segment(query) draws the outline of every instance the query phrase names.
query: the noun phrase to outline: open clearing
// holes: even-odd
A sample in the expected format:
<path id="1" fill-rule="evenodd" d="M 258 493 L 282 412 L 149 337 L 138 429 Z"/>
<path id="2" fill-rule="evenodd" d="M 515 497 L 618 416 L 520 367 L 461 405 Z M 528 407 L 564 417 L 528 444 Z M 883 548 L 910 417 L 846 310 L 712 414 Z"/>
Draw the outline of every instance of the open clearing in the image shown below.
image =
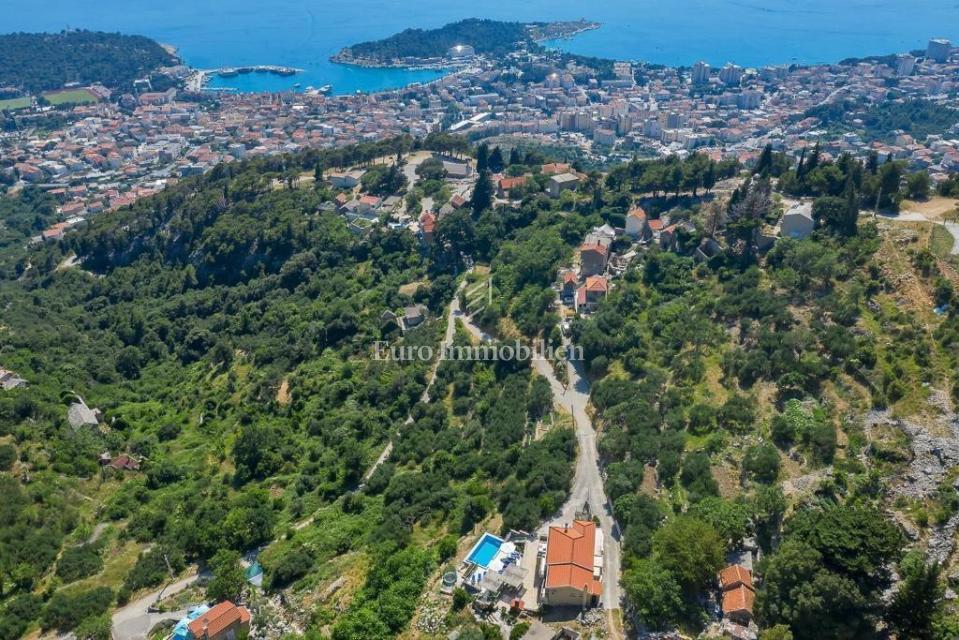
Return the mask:
<path id="1" fill-rule="evenodd" d="M 0 100 L 0 111 L 21 109 L 30 107 L 32 103 L 31 99 L 28 97 L 22 97 L 20 98 L 16 98 Z"/>
<path id="2" fill-rule="evenodd" d="M 98 101 L 96 97 L 86 88 L 76 89 L 54 91 L 44 93 L 43 96 L 51 105 L 74 104 L 83 104 L 94 103 Z"/>

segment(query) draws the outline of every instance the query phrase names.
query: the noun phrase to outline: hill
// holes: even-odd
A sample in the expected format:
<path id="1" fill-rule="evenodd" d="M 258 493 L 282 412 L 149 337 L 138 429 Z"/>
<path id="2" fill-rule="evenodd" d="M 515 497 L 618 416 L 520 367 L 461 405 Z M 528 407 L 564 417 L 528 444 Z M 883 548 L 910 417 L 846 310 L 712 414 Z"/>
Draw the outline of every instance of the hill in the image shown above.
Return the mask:
<path id="1" fill-rule="evenodd" d="M 565 499 L 571 477 L 572 433 L 558 426 L 535 443 L 529 438 L 534 423 L 550 410 L 527 364 L 449 363 L 439 367 L 433 389 L 440 402 L 420 402 L 433 362 L 377 360 L 372 346 L 380 339 L 399 346 L 437 346 L 456 283 L 441 262 L 422 252 L 410 231 L 377 230 L 362 238 L 351 234 L 343 217 L 319 208 L 334 197 L 329 186 L 276 188 L 288 176 L 363 155 L 393 157 L 411 141 L 402 139 L 365 147 L 224 166 L 94 222 L 65 241 L 21 254 L 0 283 L 0 304 L 5 305 L 3 364 L 28 378 L 30 387 L 0 394 L 0 504 L 4 505 L 0 534 L 0 637 L 14 639 L 35 626 L 64 631 L 103 624 L 102 612 L 156 589 L 167 577 L 165 558 L 177 573 L 193 563 L 236 566 L 234 555 L 260 548 L 267 589 L 285 592 L 286 606 L 256 618 L 292 620 L 313 609 L 317 586 L 328 586 L 339 572 L 352 578 L 316 619 L 337 637 L 393 637 L 406 626 L 427 578 L 456 551 L 458 537 L 498 513 L 506 527 L 530 528 Z M 79 397 L 104 413 L 100 427 L 70 427 L 66 408 Z M 429 319 L 403 334 L 383 315 L 423 303 Z M 101 453 L 131 455 L 142 463 L 137 471 L 99 466 Z M 393 454 L 359 487 L 390 439 Z M 39 199 L 20 202 L 24 209 L 47 206 Z M 46 604 L 34 593 L 55 593 Z"/>
<path id="2" fill-rule="evenodd" d="M 143 36 L 87 31 L 66 31 L 59 33 L 17 33 L 0 35 L 0 86 L 17 88 L 25 92 L 37 94 L 43 91 L 58 89 L 69 83 L 89 84 L 97 82 L 114 89 L 131 86 L 134 80 L 145 76 L 158 67 L 175 64 L 175 58 L 157 43 Z"/>
<path id="3" fill-rule="evenodd" d="M 497 56 L 505 55 L 524 43 L 528 44 L 541 39 L 565 37 L 597 25 L 588 22 L 526 23 L 499 21 L 473 18 L 451 23 L 436 29 L 408 29 L 384 39 L 359 43 L 343 49 L 334 57 L 334 61 L 362 61 L 366 63 L 385 63 L 406 58 L 424 59 L 445 57 L 451 48 L 457 45 L 470 45 L 477 54 Z"/>

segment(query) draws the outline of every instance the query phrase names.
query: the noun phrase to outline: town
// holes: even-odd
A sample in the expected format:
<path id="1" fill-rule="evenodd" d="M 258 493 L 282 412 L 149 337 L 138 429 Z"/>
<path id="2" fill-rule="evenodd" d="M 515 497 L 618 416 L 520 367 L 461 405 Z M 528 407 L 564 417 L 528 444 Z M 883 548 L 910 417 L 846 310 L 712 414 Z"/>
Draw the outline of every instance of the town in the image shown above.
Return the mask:
<path id="1" fill-rule="evenodd" d="M 513 53 L 504 61 L 472 56 L 464 67 L 434 82 L 371 95 L 238 94 L 206 99 L 176 89 L 122 95 L 117 101 L 75 106 L 66 127 L 48 132 L 31 126 L 28 115 L 19 129 L 0 133 L 0 141 L 13 164 L 1 169 L 9 180 L 46 189 L 60 200 L 60 223 L 44 231 L 41 237 L 54 240 L 89 216 L 123 207 L 187 176 L 202 174 L 220 163 L 313 148 L 330 148 L 407 134 L 418 138 L 441 130 L 473 139 L 505 139 L 513 144 L 550 145 L 567 149 L 585 164 L 598 166 L 635 157 L 660 157 L 701 152 L 716 160 L 731 159 L 744 163 L 754 160 L 767 145 L 795 156 L 817 144 L 828 157 L 848 152 L 861 157 L 871 153 L 906 161 L 913 170 L 925 169 L 935 184 L 959 169 L 959 129 L 954 125 L 947 133 L 916 137 L 900 130 L 887 139 L 870 138 L 854 131 L 840 131 L 814 114 L 831 106 L 842 110 L 846 101 L 871 105 L 886 100 L 894 86 L 898 101 L 920 100 L 935 105 L 957 90 L 959 66 L 949 42 L 936 39 L 920 57 L 910 54 L 830 65 L 745 69 L 730 63 L 715 69 L 703 62 L 684 70 L 625 62 L 615 63 L 613 79 L 597 79 L 593 70 L 573 61 L 540 79 L 527 80 L 521 69 L 555 68 L 555 54 Z M 183 66 L 162 70 L 173 78 L 186 79 L 193 72 Z M 101 97 L 110 92 L 98 86 Z"/>
<path id="2" fill-rule="evenodd" d="M 959 227 L 952 198 L 959 192 L 959 49 L 937 37 L 924 50 L 819 65 L 666 67 L 637 61 L 605 61 L 544 49 L 533 41 L 498 59 L 460 43 L 424 65 L 449 72 L 435 81 L 382 92 L 332 95 L 325 89 L 256 95 L 204 88 L 210 75 L 297 74 L 296 68 L 265 65 L 199 70 L 178 63 L 116 94 L 99 83 L 61 88 L 85 95 L 83 104 L 57 108 L 43 94 L 3 116 L 1 182 L 4 197 L 56 201 L 54 223 L 37 213 L 30 238 L 6 248 L 0 374 L 0 487 L 17 507 L 16 532 L 62 516 L 46 557 L 0 568 L 0 591 L 11 585 L 11 630 L 82 640 L 234 640 L 287 637 L 554 640 L 725 638 L 763 640 L 909 636 L 910 625 L 955 618 L 959 571 L 951 564 L 959 522 L 959 382 L 953 377 L 959 342 Z M 39 499 L 41 490 L 87 499 L 69 518 Z M 333 60 L 364 67 L 381 64 L 343 51 Z M 928 594 L 928 608 L 908 606 L 916 592 Z M 406 57 L 385 66 L 417 66 L 424 61 Z M 848 623 L 850 634 L 819 635 Z"/>

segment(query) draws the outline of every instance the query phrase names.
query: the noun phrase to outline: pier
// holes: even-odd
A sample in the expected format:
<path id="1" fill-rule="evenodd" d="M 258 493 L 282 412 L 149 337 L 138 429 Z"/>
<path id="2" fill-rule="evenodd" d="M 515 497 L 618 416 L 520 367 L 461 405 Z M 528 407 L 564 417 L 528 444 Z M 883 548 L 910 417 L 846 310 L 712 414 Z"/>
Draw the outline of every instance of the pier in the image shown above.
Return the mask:
<path id="1" fill-rule="evenodd" d="M 303 71 L 303 69 L 292 67 L 276 65 L 249 65 L 245 66 L 223 67 L 208 69 L 197 69 L 187 82 L 187 89 L 193 91 L 201 91 L 206 89 L 206 85 L 211 76 L 230 77 L 253 73 L 269 73 L 282 76 L 292 76 Z"/>

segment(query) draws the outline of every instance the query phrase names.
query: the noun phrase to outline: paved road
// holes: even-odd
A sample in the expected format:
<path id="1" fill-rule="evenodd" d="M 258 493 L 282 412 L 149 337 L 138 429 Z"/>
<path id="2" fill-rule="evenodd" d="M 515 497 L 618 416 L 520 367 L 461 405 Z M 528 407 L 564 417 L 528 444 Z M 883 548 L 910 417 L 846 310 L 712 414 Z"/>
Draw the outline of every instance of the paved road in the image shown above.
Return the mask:
<path id="1" fill-rule="evenodd" d="M 113 640 L 145 640 L 153 627 L 164 620 L 180 620 L 186 615 L 187 610 L 164 613 L 151 613 L 147 610 L 162 596 L 166 597 L 177 593 L 189 587 L 199 578 L 199 573 L 168 585 L 161 589 L 146 595 L 118 610 L 112 615 L 112 634 Z"/>
<path id="2" fill-rule="evenodd" d="M 556 378 L 551 362 L 544 360 L 533 360 L 534 369 L 548 380 L 553 391 L 554 402 L 573 416 L 578 444 L 578 454 L 572 489 L 568 500 L 552 523 L 558 525 L 571 522 L 584 504 L 588 503 L 592 513 L 598 517 L 604 538 L 603 607 L 608 610 L 620 608 L 621 532 L 613 518 L 612 507 L 605 493 L 602 475 L 600 471 L 595 429 L 586 410 L 589 403 L 590 387 L 582 369 L 582 363 L 567 363 L 568 387 L 564 387 Z"/>
<path id="3" fill-rule="evenodd" d="M 620 609 L 621 595 L 619 582 L 621 567 L 621 533 L 613 518 L 612 507 L 606 496 L 600 469 L 595 430 L 586 409 L 589 403 L 590 387 L 582 369 L 582 363 L 567 363 L 569 386 L 565 387 L 555 376 L 551 362 L 538 359 L 533 361 L 533 369 L 549 381 L 553 394 L 555 404 L 570 413 L 574 420 L 578 446 L 578 453 L 572 489 L 568 500 L 553 520 L 544 524 L 541 529 L 542 534 L 552 525 L 560 525 L 572 522 L 577 511 L 588 502 L 592 513 L 599 517 L 601 529 L 604 537 L 603 606 L 606 610 Z M 470 318 L 462 316 L 462 321 L 471 334 L 480 340 L 488 341 L 491 337 L 474 324 Z M 618 630 L 611 630 L 611 634 L 618 635 Z"/>

